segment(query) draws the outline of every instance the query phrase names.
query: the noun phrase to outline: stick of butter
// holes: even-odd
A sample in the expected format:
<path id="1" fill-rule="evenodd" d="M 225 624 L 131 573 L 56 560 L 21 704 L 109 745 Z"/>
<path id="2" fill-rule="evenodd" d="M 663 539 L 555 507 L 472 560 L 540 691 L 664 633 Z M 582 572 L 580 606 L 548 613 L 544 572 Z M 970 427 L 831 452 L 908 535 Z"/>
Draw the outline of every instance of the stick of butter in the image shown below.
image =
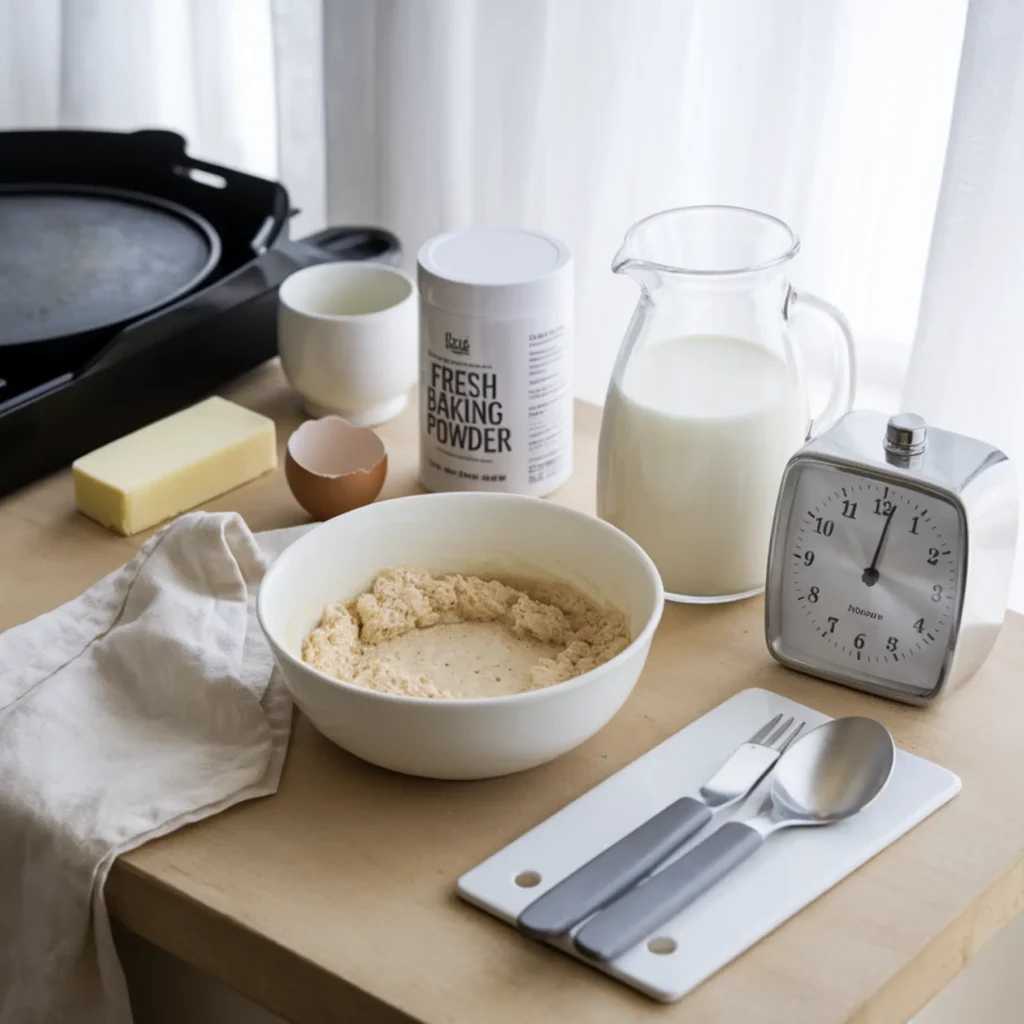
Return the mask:
<path id="1" fill-rule="evenodd" d="M 271 419 L 216 396 L 138 430 L 77 459 L 72 465 L 76 507 L 86 515 L 124 535 L 137 533 L 240 485 L 277 466 L 275 428 Z"/>

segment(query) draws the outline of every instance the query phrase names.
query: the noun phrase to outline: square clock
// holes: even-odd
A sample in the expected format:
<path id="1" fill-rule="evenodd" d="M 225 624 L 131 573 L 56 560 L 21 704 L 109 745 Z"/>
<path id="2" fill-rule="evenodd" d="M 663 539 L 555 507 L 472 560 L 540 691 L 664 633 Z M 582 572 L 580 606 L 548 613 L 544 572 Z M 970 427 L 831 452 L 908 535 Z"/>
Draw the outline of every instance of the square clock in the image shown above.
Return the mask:
<path id="1" fill-rule="evenodd" d="M 916 415 L 854 411 L 795 453 L 784 471 L 772 529 L 766 591 L 766 639 L 773 657 L 788 667 L 838 683 L 913 704 L 927 704 L 975 672 L 991 650 L 1004 619 L 1014 561 L 1017 527 L 1017 495 L 1014 469 L 1002 451 L 973 438 L 929 427 Z"/>

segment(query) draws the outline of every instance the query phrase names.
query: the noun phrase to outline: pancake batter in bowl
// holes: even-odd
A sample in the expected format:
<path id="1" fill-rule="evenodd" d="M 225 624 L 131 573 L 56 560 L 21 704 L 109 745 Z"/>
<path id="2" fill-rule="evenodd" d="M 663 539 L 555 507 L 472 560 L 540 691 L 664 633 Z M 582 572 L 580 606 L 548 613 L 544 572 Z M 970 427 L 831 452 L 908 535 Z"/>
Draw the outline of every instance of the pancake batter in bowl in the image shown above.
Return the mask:
<path id="1" fill-rule="evenodd" d="M 326 607 L 320 622 L 303 643 L 302 660 L 330 676 L 381 692 L 429 698 L 503 696 L 546 687 L 576 677 L 608 661 L 627 647 L 631 639 L 624 615 L 613 606 L 598 607 L 570 584 L 488 579 L 459 575 L 434 575 L 424 569 L 404 568 L 382 570 L 369 591 L 350 602 L 338 602 Z"/>

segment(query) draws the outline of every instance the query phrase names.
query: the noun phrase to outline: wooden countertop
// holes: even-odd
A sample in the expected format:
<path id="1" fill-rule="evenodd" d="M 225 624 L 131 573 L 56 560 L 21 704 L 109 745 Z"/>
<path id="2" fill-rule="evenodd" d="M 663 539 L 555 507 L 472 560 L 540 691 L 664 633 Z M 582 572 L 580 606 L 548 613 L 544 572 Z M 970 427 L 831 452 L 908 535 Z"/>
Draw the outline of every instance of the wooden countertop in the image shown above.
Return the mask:
<path id="1" fill-rule="evenodd" d="M 761 600 L 716 607 L 668 606 L 638 688 L 613 722 L 584 746 L 547 766 L 509 778 L 473 783 L 435 782 L 401 777 L 364 764 L 321 738 L 298 716 L 280 791 L 141 848 L 117 861 L 107 888 L 112 911 L 127 927 L 297 1023 L 417 1021 L 433 1024 L 667 1020 L 698 1024 L 839 1024 L 903 1024 L 1024 906 L 1024 720 L 1020 711 L 1024 661 L 1024 619 L 1012 615 L 992 657 L 976 678 L 935 709 L 900 706 L 788 672 L 772 663 L 763 643 Z M 868 714 L 885 722 L 903 748 L 937 761 L 962 775 L 962 795 L 678 1003 L 662 1007 L 570 959 L 524 940 L 508 927 L 457 900 L 452 887 L 460 874 L 731 694 L 753 685 L 774 690 L 831 714 Z M 68 599 L 129 558 L 146 536 L 121 539 L 73 512 L 70 473 L 62 473 L 0 501 L 0 629 L 32 617 Z M 255 531 L 305 522 L 278 471 L 208 504 L 209 510 L 237 509 Z M 281 444 L 303 417 L 276 364 L 268 364 L 223 393 L 277 419 Z M 411 411 L 380 430 L 391 459 L 385 497 L 416 490 L 417 425 Z M 591 511 L 599 411 L 582 405 L 578 411 L 577 473 L 556 500 Z"/>

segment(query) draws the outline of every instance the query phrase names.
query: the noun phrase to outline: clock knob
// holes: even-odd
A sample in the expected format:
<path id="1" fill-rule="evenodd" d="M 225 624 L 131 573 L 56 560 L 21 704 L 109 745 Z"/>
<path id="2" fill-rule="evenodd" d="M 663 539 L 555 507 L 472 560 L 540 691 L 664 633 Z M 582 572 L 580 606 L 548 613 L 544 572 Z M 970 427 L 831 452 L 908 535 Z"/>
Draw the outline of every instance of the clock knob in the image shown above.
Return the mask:
<path id="1" fill-rule="evenodd" d="M 921 416 L 911 413 L 897 413 L 890 418 L 886 427 L 885 448 L 891 453 L 903 456 L 918 455 L 924 451 L 927 441 L 927 423 Z"/>

